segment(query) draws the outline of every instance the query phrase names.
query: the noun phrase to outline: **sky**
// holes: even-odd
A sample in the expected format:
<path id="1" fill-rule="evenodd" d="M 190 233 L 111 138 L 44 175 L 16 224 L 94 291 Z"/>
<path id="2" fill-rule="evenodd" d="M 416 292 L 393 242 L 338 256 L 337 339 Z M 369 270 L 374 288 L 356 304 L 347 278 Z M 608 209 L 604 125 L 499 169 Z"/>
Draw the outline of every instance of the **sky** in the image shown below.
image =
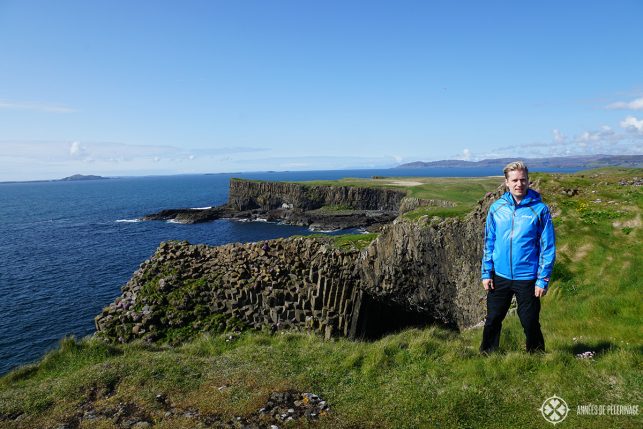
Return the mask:
<path id="1" fill-rule="evenodd" d="M 283 170 L 311 170 L 392 167 L 406 162 L 451 159 L 477 160 L 498 157 L 518 158 L 600 154 L 643 154 L 643 2 L 639 0 L 583 1 L 419 1 L 337 0 L 85 1 L 0 0 L 0 181 L 50 179 L 79 174 L 114 176 Z"/>

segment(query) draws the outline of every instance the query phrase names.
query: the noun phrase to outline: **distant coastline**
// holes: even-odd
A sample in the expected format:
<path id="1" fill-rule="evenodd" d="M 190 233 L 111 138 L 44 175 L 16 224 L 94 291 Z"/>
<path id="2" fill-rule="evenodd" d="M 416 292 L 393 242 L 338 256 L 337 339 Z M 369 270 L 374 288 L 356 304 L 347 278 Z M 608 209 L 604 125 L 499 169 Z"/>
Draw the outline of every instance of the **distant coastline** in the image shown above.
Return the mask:
<path id="1" fill-rule="evenodd" d="M 65 177 L 61 179 L 40 180 L 20 181 L 4 181 L 0 182 L 0 184 L 28 183 L 40 183 L 70 181 L 81 181 L 104 180 L 112 179 L 109 177 L 94 175 L 86 175 L 76 174 L 71 176 Z"/>
<path id="2" fill-rule="evenodd" d="M 591 155 L 587 156 L 577 156 L 542 158 L 521 158 L 517 157 L 511 158 L 486 159 L 479 161 L 453 160 L 445 160 L 428 162 L 418 161 L 399 165 L 397 168 L 447 168 L 451 167 L 460 168 L 474 168 L 487 167 L 502 168 L 509 162 L 521 159 L 527 164 L 530 169 L 551 168 L 573 168 L 586 169 L 606 167 L 618 167 L 639 168 L 643 167 L 643 155 Z"/>
<path id="3" fill-rule="evenodd" d="M 453 160 L 425 161 L 418 161 L 402 164 L 394 167 L 377 169 L 381 170 L 425 168 L 463 168 L 467 169 L 484 168 L 502 169 L 507 163 L 520 159 L 527 163 L 531 171 L 543 169 L 578 170 L 609 167 L 643 168 L 643 155 L 590 155 L 586 156 L 577 156 L 542 158 L 522 158 L 518 157 L 508 158 L 486 159 L 479 161 Z M 127 177 L 140 177 L 138 176 L 127 176 L 107 177 L 95 175 L 86 175 L 76 174 L 60 179 L 25 180 L 0 181 L 0 184 L 33 183 L 44 183 L 55 182 L 103 180 Z M 234 174 L 238 175 L 250 173 L 288 173 L 288 170 L 280 171 L 270 170 L 266 171 L 228 172 L 194 174 L 203 175 Z M 178 173 L 176 174 L 161 174 L 158 176 L 179 176 L 184 174 Z M 354 169 L 355 170 L 372 170 L 372 168 Z M 150 177 L 148 174 L 143 177 Z"/>

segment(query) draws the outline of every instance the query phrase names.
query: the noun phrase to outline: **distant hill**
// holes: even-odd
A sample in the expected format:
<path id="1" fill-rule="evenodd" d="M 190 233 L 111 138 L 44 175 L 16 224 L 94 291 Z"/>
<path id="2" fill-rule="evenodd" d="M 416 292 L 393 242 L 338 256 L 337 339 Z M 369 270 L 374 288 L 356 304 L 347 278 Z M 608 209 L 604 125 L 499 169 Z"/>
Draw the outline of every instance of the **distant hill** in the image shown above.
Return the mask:
<path id="1" fill-rule="evenodd" d="M 586 169 L 613 166 L 643 168 L 643 155 L 591 155 L 589 156 L 553 157 L 549 158 L 522 158 L 531 170 L 545 168 L 577 168 Z M 503 168 L 506 164 L 521 158 L 499 158 L 497 159 L 485 159 L 480 161 L 446 160 L 427 162 L 418 161 L 399 165 L 398 168 L 454 167 L 463 168 L 496 167 Z"/>
<path id="2" fill-rule="evenodd" d="M 95 175 L 86 175 L 76 174 L 71 176 L 60 179 L 57 181 L 76 181 L 97 180 L 104 180 L 109 178 Z"/>

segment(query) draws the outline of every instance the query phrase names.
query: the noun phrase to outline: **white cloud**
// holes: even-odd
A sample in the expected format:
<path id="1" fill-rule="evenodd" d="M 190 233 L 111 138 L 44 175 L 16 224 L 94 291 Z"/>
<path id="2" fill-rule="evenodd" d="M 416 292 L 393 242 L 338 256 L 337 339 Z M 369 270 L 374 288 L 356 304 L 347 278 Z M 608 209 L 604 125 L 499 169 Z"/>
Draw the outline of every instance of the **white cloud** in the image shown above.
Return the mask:
<path id="1" fill-rule="evenodd" d="M 249 159 L 247 157 L 231 160 L 231 165 L 243 165 L 244 171 L 261 171 L 269 169 L 318 170 L 356 169 L 365 168 L 387 168 L 394 167 L 398 165 L 394 158 L 386 156 L 382 157 L 340 156 L 295 156 L 291 157 L 277 157 Z"/>
<path id="2" fill-rule="evenodd" d="M 58 178 L 78 174 L 97 174 L 106 176 L 125 175 L 196 173 L 260 170 L 275 168 L 277 164 L 265 158 L 258 158 L 268 149 L 247 147 L 225 147 L 202 149 L 185 149 L 172 146 L 150 145 L 138 145 L 113 142 L 79 141 L 0 140 L 0 180 L 29 180 Z M 332 164 L 339 165 L 339 159 L 324 163 L 324 168 L 333 169 Z M 312 161 L 309 166 L 317 167 Z"/>
<path id="3" fill-rule="evenodd" d="M 80 144 L 79 142 L 72 142 L 70 146 L 70 150 L 69 151 L 71 156 L 77 156 L 80 152 L 81 149 Z"/>
<path id="4" fill-rule="evenodd" d="M 297 162 L 292 162 L 290 163 L 284 163 L 279 165 L 280 168 L 291 169 L 299 169 L 311 167 L 309 163 Z"/>
<path id="5" fill-rule="evenodd" d="M 47 141 L 40 141 L 0 140 L 0 157 L 18 157 L 28 159 L 47 161 L 63 161 L 70 160 L 78 161 L 101 161 L 115 163 L 137 160 L 160 160 L 165 159 L 174 161 L 204 159 L 220 156 L 225 154 L 259 152 L 266 150 L 261 148 L 239 147 L 228 147 L 205 149 L 188 150 L 172 146 L 127 144 L 115 142 Z"/>
<path id="6" fill-rule="evenodd" d="M 475 161 L 479 159 L 476 157 L 474 158 L 472 153 L 470 149 L 466 148 L 459 153 L 450 157 L 450 159 L 462 160 L 467 161 Z"/>
<path id="7" fill-rule="evenodd" d="M 616 134 L 609 126 L 603 125 L 600 130 L 594 131 L 584 131 L 579 135 L 575 137 L 574 142 L 581 144 L 585 144 L 589 142 L 595 142 L 609 139 Z M 556 143 L 562 143 L 560 142 L 555 140 Z"/>
<path id="8" fill-rule="evenodd" d="M 77 141 L 75 141 L 70 144 L 69 149 L 69 153 L 71 157 L 76 158 L 86 158 L 87 156 L 87 149 L 83 146 Z"/>
<path id="9" fill-rule="evenodd" d="M 0 99 L 0 109 L 8 110 L 33 111 L 53 113 L 71 113 L 77 110 L 64 105 L 41 102 L 19 102 Z"/>
<path id="10" fill-rule="evenodd" d="M 625 102 L 621 101 L 612 103 L 605 107 L 608 109 L 616 110 L 616 109 L 639 110 L 643 110 L 643 98 L 639 98 L 629 102 Z"/>
<path id="11" fill-rule="evenodd" d="M 219 156 L 223 154 L 253 153 L 258 152 L 269 151 L 270 149 L 266 148 L 252 147 L 240 146 L 235 147 L 222 147 L 202 149 L 192 149 L 189 153 L 195 156 Z"/>
<path id="12" fill-rule="evenodd" d="M 560 130 L 556 129 L 554 129 L 553 132 L 554 138 L 554 142 L 558 143 L 562 143 L 566 142 L 567 138 Z"/>
<path id="13" fill-rule="evenodd" d="M 488 152 L 475 154 L 475 159 L 483 159 L 513 157 L 531 157 L 535 158 L 542 157 L 571 156 L 596 155 L 600 154 L 611 155 L 638 155 L 643 153 L 643 120 L 638 120 L 633 117 L 627 117 L 620 125 L 631 133 L 617 132 L 609 126 L 605 125 L 596 130 L 587 130 L 570 137 L 565 136 L 560 130 L 554 128 L 552 141 L 546 142 L 535 142 L 519 145 L 508 146 L 494 149 Z"/>
<path id="14" fill-rule="evenodd" d="M 633 116 L 627 116 L 622 122 L 621 120 L 620 126 L 628 131 L 636 133 L 643 135 L 643 119 L 639 120 Z"/>

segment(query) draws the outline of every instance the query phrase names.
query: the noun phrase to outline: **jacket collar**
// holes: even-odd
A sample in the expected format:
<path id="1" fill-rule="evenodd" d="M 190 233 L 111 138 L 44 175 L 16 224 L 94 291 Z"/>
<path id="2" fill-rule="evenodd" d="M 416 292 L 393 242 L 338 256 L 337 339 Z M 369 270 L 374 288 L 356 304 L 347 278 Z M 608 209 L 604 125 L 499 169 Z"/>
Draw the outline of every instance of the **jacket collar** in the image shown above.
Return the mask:
<path id="1" fill-rule="evenodd" d="M 540 194 L 532 189 L 528 189 L 527 194 L 521 201 L 517 206 L 524 206 L 535 203 L 541 201 L 541 197 Z M 513 197 L 511 193 L 507 191 L 502 197 L 504 199 L 511 205 L 516 205 Z"/>

